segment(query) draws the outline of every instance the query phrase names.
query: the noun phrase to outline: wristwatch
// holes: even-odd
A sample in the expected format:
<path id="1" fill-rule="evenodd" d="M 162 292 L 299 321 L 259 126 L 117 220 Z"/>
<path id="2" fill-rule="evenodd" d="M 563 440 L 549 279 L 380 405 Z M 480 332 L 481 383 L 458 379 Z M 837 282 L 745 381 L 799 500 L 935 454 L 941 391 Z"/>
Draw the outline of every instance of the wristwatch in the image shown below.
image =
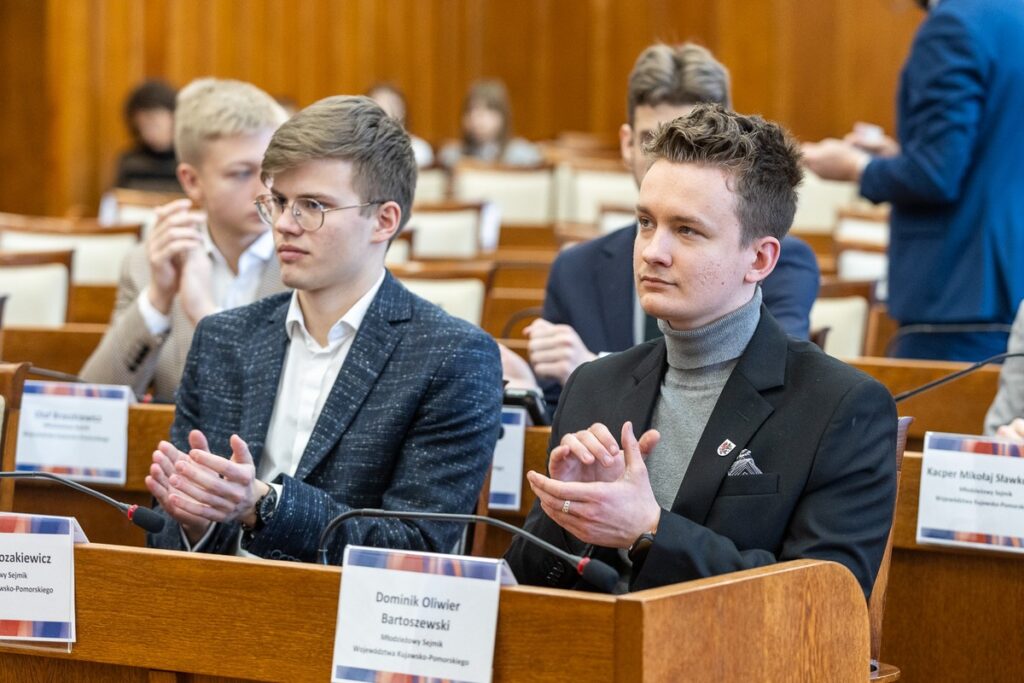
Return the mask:
<path id="1" fill-rule="evenodd" d="M 645 560 L 648 553 L 655 540 L 655 534 L 652 532 L 643 532 L 633 543 L 626 552 L 629 559 L 635 566 L 641 564 Z"/>
<path id="2" fill-rule="evenodd" d="M 255 522 L 251 531 L 258 531 L 265 527 L 270 521 L 275 513 L 278 497 L 276 489 L 272 486 L 268 486 L 268 492 L 255 503 Z"/>

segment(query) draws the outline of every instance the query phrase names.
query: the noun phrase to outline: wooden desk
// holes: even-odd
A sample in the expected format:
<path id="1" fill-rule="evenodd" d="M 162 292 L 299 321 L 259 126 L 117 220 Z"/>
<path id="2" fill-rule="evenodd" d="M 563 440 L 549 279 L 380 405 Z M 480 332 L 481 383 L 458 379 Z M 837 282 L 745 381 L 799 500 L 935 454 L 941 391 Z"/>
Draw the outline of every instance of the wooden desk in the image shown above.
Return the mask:
<path id="1" fill-rule="evenodd" d="M 882 638 L 882 660 L 899 667 L 905 681 L 987 681 L 996 683 L 1022 680 L 1020 656 L 1024 648 L 1024 556 L 917 544 L 915 540 L 922 460 L 921 453 L 908 453 L 904 457 Z"/>
<path id="2" fill-rule="evenodd" d="M 932 431 L 979 434 L 983 428 L 985 415 L 995 396 L 998 386 L 999 366 L 989 366 L 948 384 L 902 402 L 898 407 L 899 414 L 916 417 L 908 433 L 907 449 L 921 451 L 925 432 Z M 894 394 L 914 388 L 967 367 L 968 363 L 863 357 L 849 361 L 853 366 L 876 378 Z"/>
<path id="3" fill-rule="evenodd" d="M 623 682 L 809 680 L 864 681 L 868 657 L 868 624 L 864 599 L 853 576 L 838 564 L 816 561 L 796 561 L 617 597 L 528 587 L 502 588 L 494 660 L 494 681 L 619 681 Z M 198 675 L 200 680 L 329 681 L 341 572 L 340 568 L 228 557 L 196 556 L 174 552 L 92 545 L 75 548 L 77 641 L 71 654 L 29 652 L 0 647 L 0 680 L 147 681 L 197 681 L 174 671 Z"/>
<path id="4" fill-rule="evenodd" d="M 28 362 L 42 368 L 73 374 L 77 374 L 100 342 L 107 328 L 107 324 L 81 323 L 68 323 L 63 326 L 55 328 L 43 327 L 6 327 L 0 333 L 2 339 L 3 359 L 8 362 Z"/>
<path id="5" fill-rule="evenodd" d="M 145 533 L 104 503 L 57 484 L 40 481 L 18 481 L 14 488 L 14 501 L 11 509 L 20 512 L 76 517 L 90 540 L 95 543 L 108 543 L 138 547 L 145 545 Z M 174 414 L 174 406 L 140 404 L 129 407 L 127 478 L 125 486 L 93 485 L 96 489 L 127 503 L 148 506 L 152 505 L 152 498 L 144 482 L 150 466 L 152 453 L 160 440 L 168 437 Z M 9 435 L 4 454 L 4 469 L 13 469 L 17 430 Z"/>

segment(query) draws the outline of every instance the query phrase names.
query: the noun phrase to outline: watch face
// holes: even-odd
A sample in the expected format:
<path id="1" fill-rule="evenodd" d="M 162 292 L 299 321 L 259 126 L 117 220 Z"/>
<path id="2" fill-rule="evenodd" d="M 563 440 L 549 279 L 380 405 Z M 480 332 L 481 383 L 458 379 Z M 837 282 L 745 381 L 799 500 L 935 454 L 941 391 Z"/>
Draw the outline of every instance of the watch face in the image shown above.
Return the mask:
<path id="1" fill-rule="evenodd" d="M 277 497 L 276 489 L 271 487 L 266 495 L 260 501 L 257 512 L 260 526 L 264 525 L 270 521 L 276 509 Z"/>

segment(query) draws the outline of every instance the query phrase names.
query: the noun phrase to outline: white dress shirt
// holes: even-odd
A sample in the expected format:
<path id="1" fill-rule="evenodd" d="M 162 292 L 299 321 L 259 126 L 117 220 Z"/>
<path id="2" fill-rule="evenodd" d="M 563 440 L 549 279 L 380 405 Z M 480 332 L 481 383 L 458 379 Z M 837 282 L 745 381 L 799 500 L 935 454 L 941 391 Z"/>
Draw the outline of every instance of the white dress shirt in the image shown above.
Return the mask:
<path id="1" fill-rule="evenodd" d="M 301 458 L 327 398 L 333 387 L 367 311 L 383 282 L 384 274 L 383 270 L 376 282 L 329 330 L 327 346 L 321 346 L 307 330 L 297 293 L 293 293 L 285 324 L 290 342 L 280 377 L 274 410 L 270 419 L 265 446 L 257 473 L 257 478 L 268 483 L 272 482 L 280 475 L 294 476 Z M 280 497 L 282 486 L 274 483 Z"/>
<path id="2" fill-rule="evenodd" d="M 203 246 L 212 263 L 211 276 L 211 295 L 219 311 L 252 303 L 255 299 L 266 266 L 275 255 L 275 250 L 272 231 L 268 230 L 258 237 L 239 257 L 237 274 L 232 271 L 225 259 L 210 237 L 205 226 L 202 230 Z M 137 299 L 139 310 L 150 333 L 155 336 L 166 333 L 171 328 L 171 318 L 157 310 L 149 300 L 147 286 Z"/>
<path id="3" fill-rule="evenodd" d="M 366 313 L 384 280 L 385 274 L 383 270 L 375 283 L 329 330 L 327 346 L 321 346 L 309 332 L 306 327 L 297 292 L 293 292 L 285 322 L 289 344 L 281 374 L 264 448 L 257 471 L 257 478 L 273 487 L 280 501 L 284 485 L 272 482 L 281 475 L 294 476 L 304 451 L 324 405 L 335 383 Z M 217 524 L 213 524 L 196 544 L 190 544 L 183 530 L 181 535 L 187 550 L 200 551 L 213 534 Z M 248 557 L 255 557 L 241 548 L 241 533 L 235 544 L 235 554 Z"/>

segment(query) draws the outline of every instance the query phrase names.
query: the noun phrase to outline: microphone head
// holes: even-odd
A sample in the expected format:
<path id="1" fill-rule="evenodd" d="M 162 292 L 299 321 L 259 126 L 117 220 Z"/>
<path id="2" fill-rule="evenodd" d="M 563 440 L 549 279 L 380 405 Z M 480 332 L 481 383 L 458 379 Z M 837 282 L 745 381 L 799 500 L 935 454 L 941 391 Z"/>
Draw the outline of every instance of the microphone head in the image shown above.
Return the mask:
<path id="1" fill-rule="evenodd" d="M 602 561 L 591 558 L 583 558 L 577 569 L 583 580 L 595 588 L 604 593 L 613 593 L 619 579 L 618 573 L 610 566 Z"/>
<path id="2" fill-rule="evenodd" d="M 127 513 L 129 520 L 136 525 L 151 533 L 157 533 L 162 530 L 165 524 L 165 520 L 163 516 L 149 508 L 140 506 L 131 505 Z"/>

